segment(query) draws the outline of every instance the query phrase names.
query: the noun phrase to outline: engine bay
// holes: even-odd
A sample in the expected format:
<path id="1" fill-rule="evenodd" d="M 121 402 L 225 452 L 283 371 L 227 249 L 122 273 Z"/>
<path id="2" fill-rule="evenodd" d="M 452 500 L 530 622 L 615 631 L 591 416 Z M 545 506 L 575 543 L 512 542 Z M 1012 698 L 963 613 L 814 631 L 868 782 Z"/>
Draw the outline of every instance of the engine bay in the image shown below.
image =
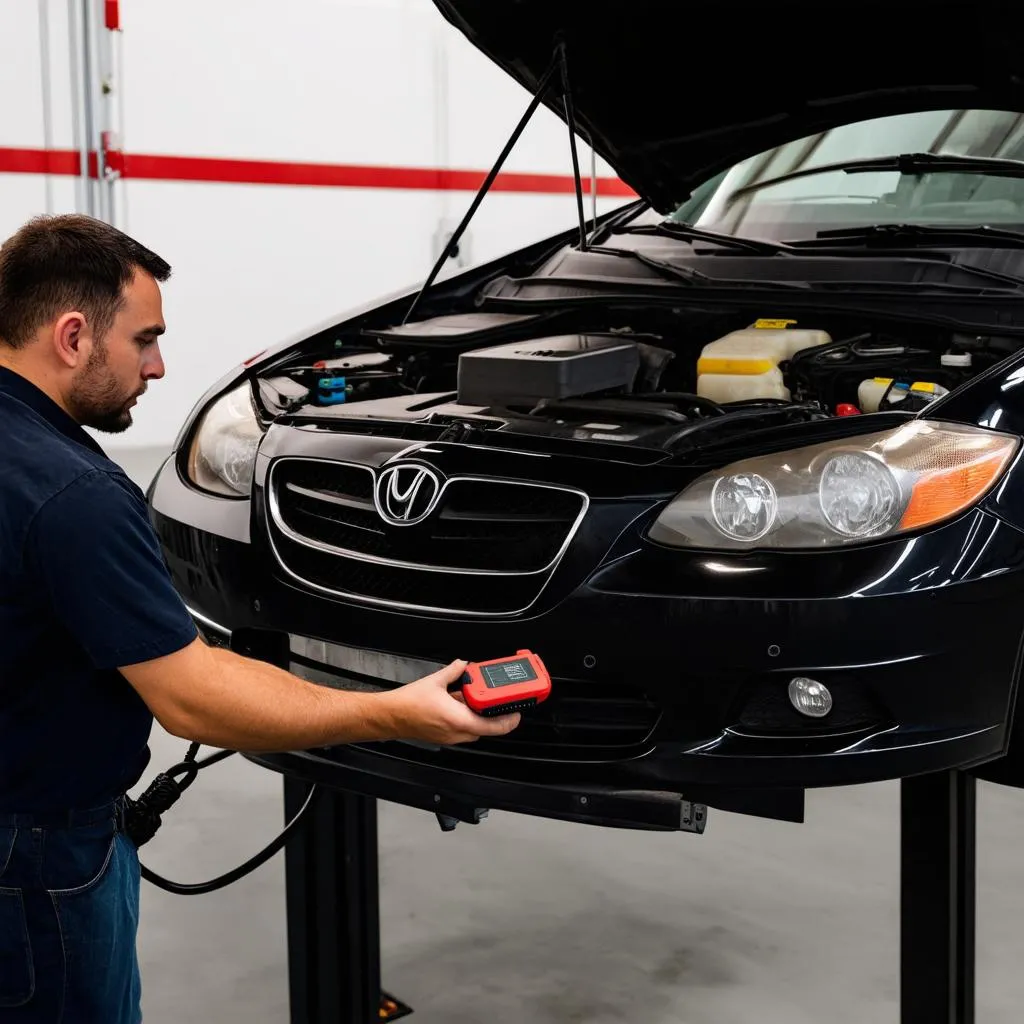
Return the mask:
<path id="1" fill-rule="evenodd" d="M 602 321 L 476 313 L 442 316 L 405 326 L 370 329 L 303 345 L 261 375 L 257 391 L 264 418 L 330 423 L 335 429 L 371 433 L 402 431 L 402 437 L 467 442 L 500 435 L 665 451 L 686 450 L 765 427 L 882 412 L 916 413 L 1020 349 L 1019 338 L 969 335 L 930 326 L 867 322 L 853 318 L 758 319 L 661 313 L 633 318 L 606 316 Z"/>

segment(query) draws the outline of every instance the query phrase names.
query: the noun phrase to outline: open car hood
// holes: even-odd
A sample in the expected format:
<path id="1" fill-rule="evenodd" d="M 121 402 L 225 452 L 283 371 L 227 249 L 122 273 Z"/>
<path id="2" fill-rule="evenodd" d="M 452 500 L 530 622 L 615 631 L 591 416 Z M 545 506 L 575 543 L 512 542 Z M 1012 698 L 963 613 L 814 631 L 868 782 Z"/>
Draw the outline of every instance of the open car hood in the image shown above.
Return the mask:
<path id="1" fill-rule="evenodd" d="M 475 46 L 533 93 L 548 67 L 558 40 L 563 38 L 578 131 L 636 192 L 663 213 L 685 201 L 692 189 L 734 163 L 781 144 L 841 125 L 887 115 L 925 110 L 985 109 L 1019 111 L 1024 107 L 1024 4 L 999 0 L 864 0 L 838 8 L 810 0 L 772 0 L 747 4 L 651 0 L 433 0 L 440 10 Z M 545 103 L 564 118 L 561 81 L 556 74 Z"/>

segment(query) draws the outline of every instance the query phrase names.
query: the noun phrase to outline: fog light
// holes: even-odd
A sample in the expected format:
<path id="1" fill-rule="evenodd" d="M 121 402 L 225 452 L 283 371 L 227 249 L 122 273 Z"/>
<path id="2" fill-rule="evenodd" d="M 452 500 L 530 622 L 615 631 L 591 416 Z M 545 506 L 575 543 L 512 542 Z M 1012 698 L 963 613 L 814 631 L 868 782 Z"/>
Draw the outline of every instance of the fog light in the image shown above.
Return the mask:
<path id="1" fill-rule="evenodd" d="M 831 693 L 821 682 L 805 677 L 798 677 L 791 680 L 788 690 L 789 699 L 794 708 L 803 715 L 814 718 L 821 718 L 827 715 L 832 709 L 833 701 Z"/>

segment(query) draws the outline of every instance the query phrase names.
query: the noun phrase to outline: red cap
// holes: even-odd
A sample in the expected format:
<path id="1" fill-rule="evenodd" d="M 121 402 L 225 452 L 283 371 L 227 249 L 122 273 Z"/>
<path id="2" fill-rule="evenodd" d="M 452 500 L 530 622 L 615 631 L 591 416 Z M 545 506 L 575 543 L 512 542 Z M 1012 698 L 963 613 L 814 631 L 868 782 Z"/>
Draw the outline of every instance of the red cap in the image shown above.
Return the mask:
<path id="1" fill-rule="evenodd" d="M 836 415 L 841 417 L 844 416 L 859 415 L 861 412 L 858 407 L 850 403 L 839 403 L 836 408 Z"/>

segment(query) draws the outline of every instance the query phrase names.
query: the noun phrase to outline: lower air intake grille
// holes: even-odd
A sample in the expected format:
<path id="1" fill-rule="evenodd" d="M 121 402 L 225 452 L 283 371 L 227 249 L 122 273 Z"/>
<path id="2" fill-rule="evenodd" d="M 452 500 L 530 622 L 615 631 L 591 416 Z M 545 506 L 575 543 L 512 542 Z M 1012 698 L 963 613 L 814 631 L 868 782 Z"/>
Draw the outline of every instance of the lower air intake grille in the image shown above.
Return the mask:
<path id="1" fill-rule="evenodd" d="M 654 729 L 660 716 L 659 708 L 635 689 L 606 686 L 556 679 L 550 699 L 524 713 L 520 725 L 506 736 L 478 741 L 473 747 L 483 752 L 505 753 L 519 757 L 539 757 L 563 760 L 600 757 L 622 757 L 644 744 Z"/>

